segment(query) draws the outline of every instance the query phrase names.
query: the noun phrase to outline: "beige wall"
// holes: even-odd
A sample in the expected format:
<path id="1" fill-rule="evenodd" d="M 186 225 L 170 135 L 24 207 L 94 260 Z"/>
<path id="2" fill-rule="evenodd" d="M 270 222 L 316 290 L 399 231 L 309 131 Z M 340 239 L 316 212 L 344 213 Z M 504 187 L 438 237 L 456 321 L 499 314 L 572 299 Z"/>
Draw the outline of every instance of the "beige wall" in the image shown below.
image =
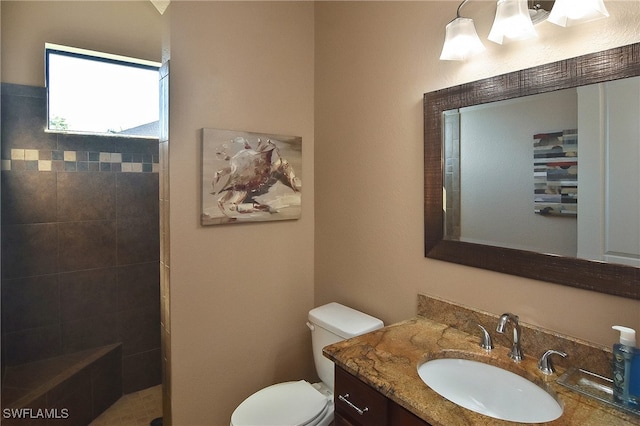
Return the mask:
<path id="1" fill-rule="evenodd" d="M 430 260 L 423 257 L 422 146 L 422 94 L 428 91 L 558 59 L 640 41 L 640 2 L 606 2 L 613 16 L 608 20 L 565 31 L 546 24 L 540 40 L 500 47 L 487 43 L 488 53 L 468 63 L 438 62 L 444 25 L 454 17 L 458 2 L 193 2 L 173 1 L 163 19 L 170 29 L 171 65 L 170 195 L 172 409 L 174 425 L 227 424 L 231 412 L 244 397 L 261 387 L 280 380 L 314 379 L 306 319 L 308 309 L 334 299 L 377 316 L 389 323 L 415 316 L 417 292 L 431 294 L 496 313 L 514 311 L 526 321 L 609 346 L 615 337 L 608 326 L 620 322 L 640 329 L 640 302 Z M 303 215 L 299 221 L 208 227 L 199 227 L 200 129 L 204 127 L 236 129 L 303 136 Z M 43 85 L 42 44 L 46 41 L 94 49 L 159 60 L 160 42 L 155 33 L 160 17 L 149 2 L 122 4 L 95 2 L 18 2 L 2 2 L 2 82 Z M 479 1 L 467 4 L 464 13 L 475 18 L 481 36 L 487 37 L 493 2 Z"/>
<path id="2" fill-rule="evenodd" d="M 169 174 L 170 178 L 171 399 L 173 425 L 228 425 L 231 413 L 242 400 L 261 387 L 285 380 L 314 379 L 309 331 L 305 325 L 308 311 L 314 306 L 314 120 L 313 116 L 314 100 L 314 10 L 312 2 L 173 2 L 167 11 L 171 26 Z M 303 156 L 302 219 L 291 221 L 201 227 L 199 223 L 201 128 L 217 128 L 301 136 Z"/>
<path id="3" fill-rule="evenodd" d="M 539 40 L 499 46 L 486 41 L 487 53 L 466 63 L 438 61 L 445 25 L 454 18 L 458 2 L 316 2 L 316 108 L 315 112 L 316 154 L 315 304 L 337 300 L 378 316 L 386 322 L 394 322 L 415 315 L 416 293 L 433 295 L 497 314 L 508 311 L 518 314 L 524 321 L 608 346 L 617 338 L 610 326 L 619 322 L 640 329 L 640 302 L 423 258 L 423 141 L 422 94 L 440 88 L 577 55 L 640 41 L 640 1 L 621 2 L 607 1 L 612 18 L 565 30 L 548 23 L 539 24 Z M 492 21 L 492 2 L 469 2 L 462 14 L 475 18 L 479 35 L 486 40 Z"/>

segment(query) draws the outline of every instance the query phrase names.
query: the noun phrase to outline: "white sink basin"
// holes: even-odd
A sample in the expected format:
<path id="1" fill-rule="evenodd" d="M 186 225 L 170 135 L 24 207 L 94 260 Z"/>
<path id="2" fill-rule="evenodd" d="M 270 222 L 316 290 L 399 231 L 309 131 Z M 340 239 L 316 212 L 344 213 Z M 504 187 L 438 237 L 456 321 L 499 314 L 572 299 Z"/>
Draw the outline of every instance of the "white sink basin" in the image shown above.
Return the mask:
<path id="1" fill-rule="evenodd" d="M 465 359 L 449 358 L 430 360 L 418 367 L 418 372 L 422 380 L 432 389 L 445 398 L 467 409 L 498 419 L 516 422 L 531 423 L 539 423 L 548 422 L 556 419 L 562 415 L 563 409 L 561 405 L 551 394 L 527 379 L 504 369 L 480 362 Z"/>

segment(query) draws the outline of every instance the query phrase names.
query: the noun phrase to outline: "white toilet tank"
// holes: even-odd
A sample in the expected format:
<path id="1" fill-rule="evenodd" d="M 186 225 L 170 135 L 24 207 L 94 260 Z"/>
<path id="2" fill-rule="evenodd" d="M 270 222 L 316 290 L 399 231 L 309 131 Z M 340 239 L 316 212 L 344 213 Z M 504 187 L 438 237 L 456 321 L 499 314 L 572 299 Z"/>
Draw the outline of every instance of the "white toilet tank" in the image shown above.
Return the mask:
<path id="1" fill-rule="evenodd" d="M 322 381 L 333 391 L 334 387 L 334 364 L 322 355 L 322 350 L 325 346 L 384 327 L 383 322 L 376 318 L 338 303 L 334 302 L 312 309 L 309 313 L 308 318 L 310 322 L 309 326 L 312 332 L 312 345 L 315 365 L 318 375 Z"/>

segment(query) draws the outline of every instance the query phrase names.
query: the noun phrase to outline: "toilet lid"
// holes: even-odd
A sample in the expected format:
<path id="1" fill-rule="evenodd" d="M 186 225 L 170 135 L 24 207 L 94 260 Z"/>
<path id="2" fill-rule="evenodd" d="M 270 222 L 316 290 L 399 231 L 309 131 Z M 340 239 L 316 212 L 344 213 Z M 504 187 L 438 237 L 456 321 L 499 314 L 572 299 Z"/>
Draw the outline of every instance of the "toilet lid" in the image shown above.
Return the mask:
<path id="1" fill-rule="evenodd" d="M 263 389 L 250 396 L 240 404 L 232 414 L 231 423 L 235 426 L 271 425 L 276 426 L 299 426 L 308 424 L 324 412 L 329 402 L 328 398 L 315 389 L 312 385 L 302 380 L 295 382 L 288 382 L 276 384 Z"/>

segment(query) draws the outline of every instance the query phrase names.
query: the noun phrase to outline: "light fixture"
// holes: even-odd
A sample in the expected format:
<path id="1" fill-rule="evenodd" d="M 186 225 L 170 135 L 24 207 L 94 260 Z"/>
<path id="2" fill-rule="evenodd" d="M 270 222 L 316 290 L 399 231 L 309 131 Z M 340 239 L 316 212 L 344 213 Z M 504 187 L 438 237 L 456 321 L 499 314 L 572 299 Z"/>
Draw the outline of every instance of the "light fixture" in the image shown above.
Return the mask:
<path id="1" fill-rule="evenodd" d="M 440 60 L 465 60 L 469 57 L 484 51 L 485 47 L 480 40 L 476 31 L 473 19 L 462 17 L 460 15 L 460 9 L 470 0 L 465 0 L 458 6 L 457 13 L 457 17 L 446 26 L 445 33 L 445 40 L 441 54 Z"/>
<path id="2" fill-rule="evenodd" d="M 164 14 L 165 11 L 169 5 L 171 0 L 150 0 L 151 2 L 156 8 L 161 15 Z"/>
<path id="3" fill-rule="evenodd" d="M 549 17 L 548 21 L 560 26 L 566 27 L 608 17 L 609 14 L 604 4 L 603 0 L 556 0 Z"/>
<path id="4" fill-rule="evenodd" d="M 524 40 L 537 37 L 537 33 L 534 26 L 546 20 L 554 24 L 565 27 L 604 18 L 610 16 L 602 0 L 560 0 L 550 1 L 526 0 L 497 0 L 496 14 L 488 39 L 493 42 L 500 44 L 509 41 Z M 465 60 L 474 55 L 484 51 L 485 47 L 478 36 L 473 19 L 460 16 L 460 10 L 470 0 L 462 0 L 457 9 L 456 18 L 447 24 L 445 31 L 445 40 L 439 60 Z M 551 12 L 546 11 L 542 5 L 551 5 Z"/>
<path id="5" fill-rule="evenodd" d="M 512 40 L 523 40 L 537 37 L 537 33 L 533 25 L 529 12 L 527 4 L 527 0 L 498 0 L 497 5 L 497 10 L 492 28 L 488 37 L 489 40 L 502 45 L 505 39 Z"/>

